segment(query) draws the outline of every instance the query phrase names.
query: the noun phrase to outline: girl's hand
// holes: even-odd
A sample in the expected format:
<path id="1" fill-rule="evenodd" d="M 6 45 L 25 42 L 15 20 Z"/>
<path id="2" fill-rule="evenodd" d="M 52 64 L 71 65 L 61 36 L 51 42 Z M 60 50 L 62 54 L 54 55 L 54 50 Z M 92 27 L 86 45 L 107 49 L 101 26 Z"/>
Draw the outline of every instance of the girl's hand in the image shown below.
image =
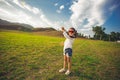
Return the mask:
<path id="1" fill-rule="evenodd" d="M 64 27 L 60 28 L 63 30 L 61 31 L 65 31 Z"/>

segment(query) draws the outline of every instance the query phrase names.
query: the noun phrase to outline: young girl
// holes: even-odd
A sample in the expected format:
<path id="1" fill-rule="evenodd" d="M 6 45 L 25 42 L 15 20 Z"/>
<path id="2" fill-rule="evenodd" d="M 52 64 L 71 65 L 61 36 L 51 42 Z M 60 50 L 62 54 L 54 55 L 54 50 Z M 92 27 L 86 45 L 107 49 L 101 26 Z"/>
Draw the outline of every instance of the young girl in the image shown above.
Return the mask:
<path id="1" fill-rule="evenodd" d="M 64 52 L 63 54 L 64 54 L 64 64 L 63 64 L 63 68 L 59 70 L 59 72 L 65 72 L 66 75 L 69 75 L 71 73 L 71 57 L 72 57 L 72 45 L 74 41 L 74 38 L 76 38 L 76 34 L 78 33 L 76 31 L 74 28 L 71 28 L 68 30 L 68 32 L 66 32 L 66 30 L 64 29 L 64 27 L 62 27 L 62 32 L 63 32 L 63 34 L 66 39 L 64 43 L 64 49 L 63 49 Z M 66 71 L 66 66 L 68 62 L 68 70 Z M 66 71 L 66 72 L 65 71 Z"/>

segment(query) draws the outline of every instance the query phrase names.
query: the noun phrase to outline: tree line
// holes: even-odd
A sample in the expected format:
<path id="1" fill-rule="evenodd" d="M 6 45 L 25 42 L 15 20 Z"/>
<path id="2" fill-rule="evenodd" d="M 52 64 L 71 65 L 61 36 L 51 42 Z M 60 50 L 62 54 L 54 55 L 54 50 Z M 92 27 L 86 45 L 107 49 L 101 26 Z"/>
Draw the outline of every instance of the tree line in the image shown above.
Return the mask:
<path id="1" fill-rule="evenodd" d="M 98 40 L 111 41 L 115 41 L 120 40 L 120 32 L 110 32 L 110 34 L 105 33 L 105 28 L 100 26 L 94 26 L 96 27 L 92 27 L 92 30 L 94 33 L 93 39 Z"/>

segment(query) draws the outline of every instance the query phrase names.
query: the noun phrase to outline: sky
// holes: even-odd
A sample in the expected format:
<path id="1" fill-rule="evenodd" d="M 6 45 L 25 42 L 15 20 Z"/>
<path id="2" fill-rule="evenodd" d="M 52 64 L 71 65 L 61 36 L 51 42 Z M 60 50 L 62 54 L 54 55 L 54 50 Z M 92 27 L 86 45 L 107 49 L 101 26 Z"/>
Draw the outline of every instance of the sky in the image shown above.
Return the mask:
<path id="1" fill-rule="evenodd" d="M 81 33 L 85 35 L 90 35 L 92 36 L 94 34 L 92 30 L 92 27 L 99 26 L 106 28 L 105 32 L 108 33 L 113 32 L 111 31 L 120 32 L 120 0 L 0 0 L 0 19 L 6 20 L 12 22 L 23 23 L 31 25 L 36 28 L 37 27 L 52 27 L 56 29 L 56 30 L 60 30 L 60 29 L 62 26 L 66 28 L 67 30 L 71 27 L 73 27 L 78 31 L 76 32 Z"/>

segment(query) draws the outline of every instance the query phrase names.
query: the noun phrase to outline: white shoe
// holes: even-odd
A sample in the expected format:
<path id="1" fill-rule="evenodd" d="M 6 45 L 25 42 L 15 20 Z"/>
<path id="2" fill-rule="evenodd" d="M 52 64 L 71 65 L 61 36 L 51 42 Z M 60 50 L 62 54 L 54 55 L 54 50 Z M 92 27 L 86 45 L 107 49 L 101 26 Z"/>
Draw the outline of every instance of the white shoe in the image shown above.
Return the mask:
<path id="1" fill-rule="evenodd" d="M 63 68 L 59 70 L 60 73 L 65 72 L 65 69 Z"/>
<path id="2" fill-rule="evenodd" d="M 68 70 L 64 73 L 67 75 L 68 75 L 72 72 Z"/>

